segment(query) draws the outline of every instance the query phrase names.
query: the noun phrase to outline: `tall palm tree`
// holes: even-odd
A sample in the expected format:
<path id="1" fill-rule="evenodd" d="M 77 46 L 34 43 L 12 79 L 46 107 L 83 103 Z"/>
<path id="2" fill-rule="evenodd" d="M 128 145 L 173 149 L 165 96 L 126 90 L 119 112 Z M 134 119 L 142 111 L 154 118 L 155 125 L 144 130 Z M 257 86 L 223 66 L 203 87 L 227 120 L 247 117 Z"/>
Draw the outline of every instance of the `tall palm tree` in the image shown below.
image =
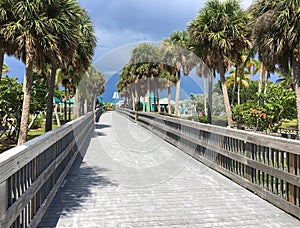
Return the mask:
<path id="1" fill-rule="evenodd" d="M 242 9 L 239 4 L 239 1 L 235 0 L 228 0 L 224 1 L 214 0 L 209 0 L 200 11 L 196 18 L 190 22 L 187 29 L 190 37 L 193 42 L 193 48 L 195 52 L 212 70 L 216 70 L 219 71 L 227 117 L 228 124 L 231 128 L 233 126 L 231 109 L 226 84 L 225 73 L 231 64 L 239 58 L 240 53 L 249 47 L 250 43 L 248 38 L 249 20 L 247 12 Z"/>
<path id="2" fill-rule="evenodd" d="M 240 94 L 241 88 L 246 88 L 249 86 L 249 82 L 248 82 L 250 79 L 249 72 L 241 72 L 241 70 L 236 68 L 232 68 L 230 71 L 229 75 L 226 80 L 226 86 L 229 87 L 233 86 L 236 82 L 237 86 L 237 96 L 238 104 L 240 104 Z M 240 72 L 236 73 L 237 69 Z"/>
<path id="3" fill-rule="evenodd" d="M 83 76 L 78 88 L 83 96 L 85 98 L 91 102 L 92 104 L 92 109 L 94 110 L 96 109 L 96 105 L 97 97 L 103 93 L 104 91 L 105 78 L 103 74 L 97 70 L 94 66 L 91 65 L 88 70 L 84 72 Z"/>
<path id="4" fill-rule="evenodd" d="M 141 78 L 145 79 L 146 77 L 147 81 L 147 85 L 148 103 L 148 112 L 152 111 L 151 110 L 151 103 L 150 96 L 151 90 L 155 91 L 155 88 L 151 87 L 151 81 L 154 77 L 158 77 L 159 73 L 159 59 L 158 48 L 152 44 L 148 43 L 142 43 L 137 46 L 137 47 L 133 49 L 130 61 L 130 63 L 136 66 L 136 77 L 135 82 Z M 136 98 L 139 99 L 139 96 Z"/>
<path id="5" fill-rule="evenodd" d="M 162 67 L 162 69 L 160 77 L 161 78 L 166 81 L 166 85 L 168 92 L 168 113 L 171 114 L 171 86 L 172 88 L 174 83 L 178 84 L 177 81 L 178 80 L 177 73 L 176 63 L 175 50 L 175 46 L 173 41 L 169 38 L 165 39 L 161 42 L 159 51 L 160 53 L 160 60 L 162 63 L 161 69 Z"/>
<path id="6" fill-rule="evenodd" d="M 295 77 L 294 77 L 292 68 L 290 68 L 289 67 L 288 72 L 285 73 L 281 72 L 277 67 L 276 72 L 277 73 L 279 78 L 277 79 L 275 83 L 280 84 L 282 84 L 285 88 L 295 90 L 295 85 L 294 87 L 295 81 Z"/>
<path id="7" fill-rule="evenodd" d="M 176 71 L 174 67 L 171 67 L 165 64 L 163 64 L 162 67 L 162 69 L 159 76 L 165 82 L 163 83 L 167 89 L 168 95 L 168 114 L 171 114 L 171 86 L 172 88 L 175 84 L 177 80 L 176 73 Z"/>
<path id="8" fill-rule="evenodd" d="M 295 89 L 297 110 L 298 132 L 298 138 L 300 138 L 300 44 L 300 38 L 299 34 L 300 20 L 299 13 L 300 3 L 299 1 L 291 0 L 280 1 L 280 0 L 269 1 L 256 0 L 251 9 L 252 14 L 257 18 L 255 22 L 253 36 L 255 41 L 254 45 L 261 59 L 266 66 L 268 70 L 274 70 L 277 63 L 279 65 L 280 69 L 283 73 L 287 73 L 290 66 L 292 68 L 295 79 Z"/>
<path id="9" fill-rule="evenodd" d="M 17 45 L 17 51 L 16 56 L 21 58 L 26 66 L 23 88 L 24 94 L 22 114 L 20 132 L 18 141 L 18 145 L 23 144 L 26 140 L 28 130 L 27 125 L 28 125 L 29 109 L 31 93 L 33 66 L 35 65 L 40 69 L 46 62 L 55 63 L 63 63 L 64 56 L 59 44 L 61 39 L 69 39 L 69 45 L 66 47 L 71 47 L 71 43 L 73 46 L 73 39 L 69 37 L 74 27 L 70 26 L 70 15 L 76 17 L 76 15 L 72 15 L 73 11 L 69 11 L 65 13 L 65 17 L 59 17 L 59 20 L 56 16 L 60 11 L 64 11 L 65 7 L 67 10 L 69 4 L 74 4 L 75 0 L 68 0 L 62 1 L 58 0 L 48 1 L 34 0 L 30 1 L 24 0 L 11 0 L 12 4 L 11 12 L 12 12 L 15 18 L 11 21 L 3 26 L 2 31 L 5 39 L 14 41 Z"/>
<path id="10" fill-rule="evenodd" d="M 208 66 L 201 61 L 197 66 L 197 70 L 196 72 L 199 77 L 203 77 L 204 85 L 204 106 L 205 114 L 207 117 L 207 122 L 211 124 L 212 122 L 212 93 L 213 83 L 212 78 L 213 80 L 213 75 L 211 71 Z M 207 79 L 208 81 L 208 97 L 207 94 Z"/>
<path id="11" fill-rule="evenodd" d="M 193 53 L 192 54 L 189 50 L 190 40 L 186 32 L 184 31 L 176 31 L 172 33 L 171 32 L 170 39 L 171 43 L 170 43 L 173 50 L 174 59 L 171 61 L 176 64 L 175 65 L 176 72 L 177 76 L 176 90 L 175 105 L 175 113 L 173 113 L 177 116 L 178 115 L 179 101 L 180 96 L 181 78 L 181 69 L 183 72 L 184 76 L 187 76 L 193 67 L 196 65 Z"/>
<path id="12" fill-rule="evenodd" d="M 6 64 L 3 64 L 1 72 L 3 73 L 1 74 L 4 74 L 10 72 L 10 70 Z"/>
<path id="13" fill-rule="evenodd" d="M 70 0 L 62 0 L 60 1 L 54 1 L 50 7 L 48 8 L 50 13 L 56 12 L 51 19 L 51 27 L 56 28 L 53 32 L 59 39 L 56 44 L 60 52 L 61 56 L 53 56 L 51 52 L 46 53 L 47 60 L 51 65 L 51 70 L 48 79 L 48 89 L 47 106 L 45 132 L 52 130 L 53 103 L 55 84 L 57 74 L 57 70 L 60 68 L 67 69 L 74 58 L 74 54 L 76 50 L 79 43 L 79 36 L 80 32 L 78 26 L 79 23 L 82 17 L 82 11 L 76 1 Z"/>
<path id="14" fill-rule="evenodd" d="M 162 59 L 163 63 L 169 66 L 174 67 L 176 74 L 177 79 L 176 83 L 175 110 L 173 114 L 178 115 L 179 100 L 180 96 L 181 78 L 181 70 L 186 77 L 193 67 L 197 64 L 194 57 L 196 57 L 189 50 L 190 39 L 185 31 L 176 31 L 172 32 L 169 38 L 163 40 L 161 47 L 162 51 Z"/>
<path id="15" fill-rule="evenodd" d="M 129 102 L 129 106 L 132 106 L 132 109 L 134 109 L 135 105 L 134 97 L 132 95 L 132 91 L 134 88 L 130 86 L 136 81 L 136 67 L 133 65 L 128 63 L 123 67 L 121 72 L 119 81 L 117 85 L 117 88 L 120 93 L 126 95 L 129 99 L 131 95 L 132 102 Z"/>
<path id="16" fill-rule="evenodd" d="M 55 73 L 59 67 L 62 68 L 65 73 L 69 78 L 70 84 L 75 94 L 75 102 L 74 106 L 78 107 L 78 95 L 76 92 L 76 87 L 79 83 L 81 79 L 81 72 L 87 70 L 91 62 L 96 44 L 96 40 L 92 23 L 86 11 L 79 7 L 76 1 L 69 0 L 59 1 L 62 2 L 66 2 L 63 10 L 58 9 L 60 12 L 57 17 L 62 23 L 63 19 L 68 20 L 69 32 L 65 34 L 65 31 L 60 31 L 59 37 L 61 37 L 58 44 L 63 56 L 62 61 L 57 63 L 56 58 L 52 63 L 52 71 L 51 78 L 49 80 L 49 91 L 46 121 L 46 131 L 52 130 L 52 120 L 53 108 L 52 103 L 54 92 Z"/>
<path id="17" fill-rule="evenodd" d="M 16 50 L 16 46 L 17 46 L 14 42 L 14 40 L 7 40 L 4 35 L 3 27 L 8 23 L 13 20 L 14 20 L 14 15 L 11 10 L 14 2 L 10 0 L 4 0 L 0 1 L 0 84 L 1 82 L 2 74 L 6 72 L 3 72 L 3 68 L 5 67 L 4 62 L 4 54 L 13 55 Z"/>

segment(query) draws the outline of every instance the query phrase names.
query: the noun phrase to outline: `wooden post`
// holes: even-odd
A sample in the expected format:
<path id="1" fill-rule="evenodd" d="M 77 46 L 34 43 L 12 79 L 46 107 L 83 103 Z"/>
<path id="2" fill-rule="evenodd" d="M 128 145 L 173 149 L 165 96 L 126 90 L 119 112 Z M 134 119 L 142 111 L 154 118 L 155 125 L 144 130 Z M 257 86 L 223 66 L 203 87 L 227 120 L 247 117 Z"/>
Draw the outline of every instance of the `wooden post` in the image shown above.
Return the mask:
<path id="1" fill-rule="evenodd" d="M 289 172 L 292 174 L 296 174 L 297 166 L 297 155 L 290 153 L 289 154 Z M 295 204 L 296 192 L 296 188 L 293 184 L 289 183 L 289 202 L 293 204 Z"/>
<path id="2" fill-rule="evenodd" d="M 33 197 L 32 199 L 31 210 L 31 219 L 33 218 L 36 212 L 37 207 L 36 209 L 37 198 L 36 196 L 37 192 Z M 32 172 L 32 182 L 34 182 L 36 180 L 37 176 L 37 159 L 36 157 L 33 161 Z"/>
<path id="3" fill-rule="evenodd" d="M 252 157 L 251 144 L 247 142 L 245 144 L 245 154 L 247 158 L 251 158 L 252 160 Z M 251 182 L 253 181 L 252 178 L 252 168 L 246 165 L 246 179 Z"/>
<path id="4" fill-rule="evenodd" d="M 135 111 L 135 121 L 138 122 L 138 113 L 139 112 Z"/>
<path id="5" fill-rule="evenodd" d="M 7 185 L 5 180 L 4 182 L 0 184 L 0 203 L 1 201 L 0 206 L 0 221 L 4 219 L 6 214 L 7 206 Z"/>

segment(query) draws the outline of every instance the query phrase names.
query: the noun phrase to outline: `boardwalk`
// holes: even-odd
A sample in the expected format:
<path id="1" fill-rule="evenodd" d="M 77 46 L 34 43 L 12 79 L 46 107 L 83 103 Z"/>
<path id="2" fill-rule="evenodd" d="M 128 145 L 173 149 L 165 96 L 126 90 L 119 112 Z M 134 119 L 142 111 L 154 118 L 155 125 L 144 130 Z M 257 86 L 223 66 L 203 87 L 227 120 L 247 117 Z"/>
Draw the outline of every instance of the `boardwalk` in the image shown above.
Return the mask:
<path id="1" fill-rule="evenodd" d="M 225 177 L 213 171 L 174 147 L 117 113 L 110 112 L 103 115 L 96 127 L 91 139 L 87 144 L 87 153 L 78 158 L 39 226 L 44 227 L 236 227 L 240 226 L 251 227 L 300 227 L 300 221 L 289 215 L 241 187 Z"/>

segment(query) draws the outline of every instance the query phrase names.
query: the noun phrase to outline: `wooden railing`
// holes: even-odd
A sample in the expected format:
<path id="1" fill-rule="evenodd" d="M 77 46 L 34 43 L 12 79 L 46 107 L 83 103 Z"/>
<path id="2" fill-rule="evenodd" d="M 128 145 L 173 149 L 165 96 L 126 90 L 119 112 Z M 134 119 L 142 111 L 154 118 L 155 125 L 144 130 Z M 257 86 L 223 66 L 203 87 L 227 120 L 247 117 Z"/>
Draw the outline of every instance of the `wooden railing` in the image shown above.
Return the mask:
<path id="1" fill-rule="evenodd" d="M 199 123 L 156 114 L 139 112 L 138 114 L 132 110 L 121 109 L 118 111 L 126 115 L 165 140 L 173 144 L 196 159 L 228 177 L 276 206 L 300 219 L 300 141 L 269 136 L 256 133 Z"/>
<path id="2" fill-rule="evenodd" d="M 96 113 L 91 112 L 53 131 L 44 134 L 19 146 L 0 154 L 0 227 L 36 227 L 40 221 L 73 163 L 77 155 L 88 138 L 94 126 L 94 118 L 99 113 L 99 109 Z"/>

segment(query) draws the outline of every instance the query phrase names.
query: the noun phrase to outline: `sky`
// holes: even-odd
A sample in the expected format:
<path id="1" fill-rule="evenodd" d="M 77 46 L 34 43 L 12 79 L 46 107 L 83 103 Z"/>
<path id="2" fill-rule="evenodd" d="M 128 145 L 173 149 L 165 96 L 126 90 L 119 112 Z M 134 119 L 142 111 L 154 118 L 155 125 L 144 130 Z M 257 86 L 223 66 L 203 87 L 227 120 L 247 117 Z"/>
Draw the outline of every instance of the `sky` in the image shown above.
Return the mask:
<path id="1" fill-rule="evenodd" d="M 203 6 L 205 1 L 201 0 L 78 0 L 79 4 L 86 9 L 93 23 L 97 39 L 97 45 L 93 59 L 93 62 L 97 69 L 104 73 L 107 79 L 122 68 L 122 66 L 129 60 L 131 50 L 139 43 L 149 41 L 158 44 L 163 39 L 168 37 L 174 30 L 185 30 L 188 22 L 192 20 Z M 11 68 L 10 76 L 19 78 L 19 81 L 23 81 L 23 76 L 25 71 L 24 64 L 11 57 L 5 57 L 5 63 Z M 248 8 L 251 4 L 253 0 L 244 0 L 240 2 L 244 8 Z"/>
<path id="2" fill-rule="evenodd" d="M 205 0 L 78 0 L 81 6 L 87 10 L 91 18 L 94 25 L 98 43 L 93 60 L 95 64 L 103 73 L 116 70 L 117 66 L 122 65 L 129 60 L 130 52 L 136 45 L 136 43 L 150 41 L 158 44 L 163 39 L 168 37 L 174 30 L 185 30 L 189 21 L 195 17 L 204 4 Z M 241 4 L 245 9 L 251 5 L 252 0 L 243 0 Z M 108 67 L 111 63 L 112 67 Z M 116 63 L 118 60 L 120 64 Z"/>

